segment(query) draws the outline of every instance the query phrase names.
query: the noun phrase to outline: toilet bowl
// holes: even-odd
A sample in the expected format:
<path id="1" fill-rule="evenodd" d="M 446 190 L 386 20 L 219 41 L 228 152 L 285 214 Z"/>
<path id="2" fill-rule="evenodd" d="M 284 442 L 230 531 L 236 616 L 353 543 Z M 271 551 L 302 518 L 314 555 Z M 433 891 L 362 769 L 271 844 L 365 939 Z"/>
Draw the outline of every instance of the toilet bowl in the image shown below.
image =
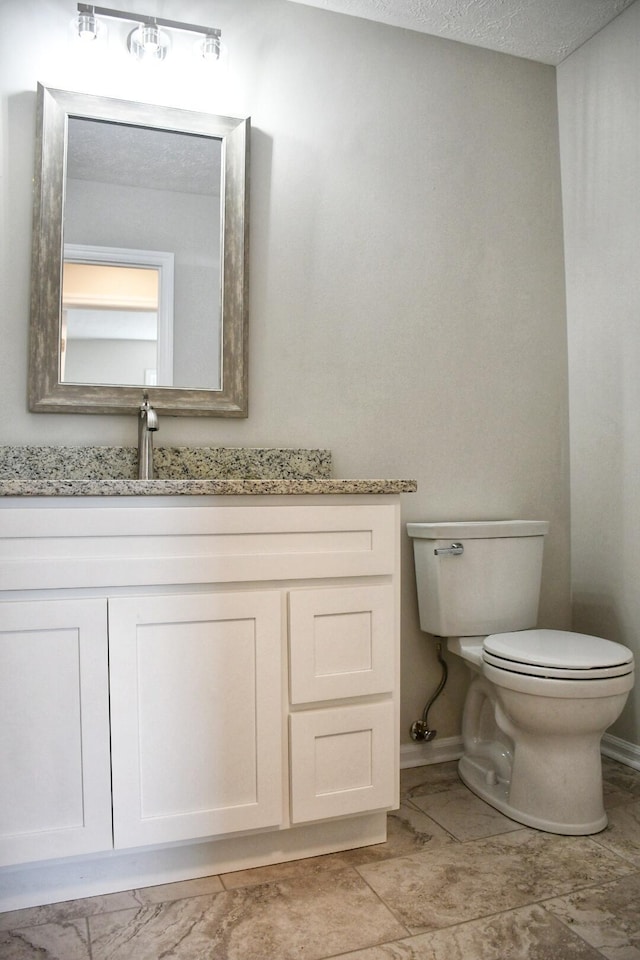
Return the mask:
<path id="1" fill-rule="evenodd" d="M 603 732 L 618 718 L 633 684 L 633 660 L 629 649 L 601 638 L 550 630 L 530 630 L 476 639 L 474 657 L 469 658 L 473 645 L 449 640 L 449 649 L 467 660 L 474 674 L 463 714 L 463 756 L 459 765 L 460 777 L 474 792 L 513 820 L 545 831 L 569 835 L 597 833 L 607 825 L 602 799 L 600 743 Z"/>
<path id="2" fill-rule="evenodd" d="M 495 523 L 408 524 L 414 547 L 421 627 L 427 632 L 447 639 L 448 651 L 463 658 L 473 674 L 463 713 L 463 755 L 459 763 L 460 778 L 476 794 L 513 820 L 544 831 L 569 835 L 593 834 L 605 828 L 607 820 L 603 805 L 600 742 L 604 731 L 619 717 L 634 682 L 633 654 L 626 647 L 605 639 L 565 631 L 534 629 L 542 563 L 542 540 L 548 525 L 538 521 L 499 521 Z M 499 632 L 483 632 L 489 624 L 499 624 Z"/>

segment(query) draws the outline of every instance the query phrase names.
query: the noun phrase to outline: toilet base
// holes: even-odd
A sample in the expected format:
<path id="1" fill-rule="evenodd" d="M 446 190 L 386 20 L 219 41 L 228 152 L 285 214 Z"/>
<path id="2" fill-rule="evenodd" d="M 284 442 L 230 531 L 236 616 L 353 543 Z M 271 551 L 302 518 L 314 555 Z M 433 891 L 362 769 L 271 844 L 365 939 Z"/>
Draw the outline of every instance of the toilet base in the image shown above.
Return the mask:
<path id="1" fill-rule="evenodd" d="M 507 817 L 521 824 L 550 833 L 565 835 L 588 835 L 600 832 L 607 826 L 607 818 L 605 813 L 588 823 L 572 824 L 554 822 L 534 816 L 513 806 L 509 799 L 510 783 L 497 777 L 492 762 L 482 757 L 473 757 L 466 755 L 460 759 L 458 766 L 459 775 L 464 784 L 475 794 Z"/>

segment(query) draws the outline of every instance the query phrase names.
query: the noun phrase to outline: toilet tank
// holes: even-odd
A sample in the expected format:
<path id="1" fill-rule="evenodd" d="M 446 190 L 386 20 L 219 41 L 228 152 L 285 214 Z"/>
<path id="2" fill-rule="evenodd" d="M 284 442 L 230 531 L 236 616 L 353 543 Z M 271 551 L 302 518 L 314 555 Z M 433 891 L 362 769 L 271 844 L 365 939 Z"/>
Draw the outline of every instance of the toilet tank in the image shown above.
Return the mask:
<path id="1" fill-rule="evenodd" d="M 547 521 L 494 521 L 423 523 L 407 523 L 407 530 L 413 541 L 420 622 L 423 631 L 442 637 L 480 636 L 536 627 L 541 579 L 544 536 L 548 530 Z M 463 549 L 447 552 L 453 544 L 460 545 Z"/>

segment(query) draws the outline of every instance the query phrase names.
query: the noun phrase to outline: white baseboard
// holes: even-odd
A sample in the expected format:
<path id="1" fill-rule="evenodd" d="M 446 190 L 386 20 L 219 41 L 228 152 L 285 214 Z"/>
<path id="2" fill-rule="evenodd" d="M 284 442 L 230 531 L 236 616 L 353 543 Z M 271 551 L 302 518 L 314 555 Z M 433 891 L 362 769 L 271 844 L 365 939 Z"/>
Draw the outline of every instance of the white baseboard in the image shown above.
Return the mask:
<path id="1" fill-rule="evenodd" d="M 400 749 L 400 768 L 406 768 L 457 760 L 462 756 L 462 736 L 437 739 L 429 742 L 422 742 L 402 743 Z"/>
<path id="2" fill-rule="evenodd" d="M 605 756 L 616 760 L 637 770 L 640 770 L 640 746 L 624 740 L 609 734 L 605 734 L 602 739 L 601 746 L 601 753 Z"/>
<path id="3" fill-rule="evenodd" d="M 400 744 L 400 768 L 407 768 L 456 760 L 462 756 L 462 737 L 451 737 L 449 738 L 435 739 L 430 742 L 416 742 Z M 602 739 L 601 750 L 603 755 L 620 762 L 635 769 L 640 770 L 640 746 L 616 737 L 610 734 L 605 734 Z"/>

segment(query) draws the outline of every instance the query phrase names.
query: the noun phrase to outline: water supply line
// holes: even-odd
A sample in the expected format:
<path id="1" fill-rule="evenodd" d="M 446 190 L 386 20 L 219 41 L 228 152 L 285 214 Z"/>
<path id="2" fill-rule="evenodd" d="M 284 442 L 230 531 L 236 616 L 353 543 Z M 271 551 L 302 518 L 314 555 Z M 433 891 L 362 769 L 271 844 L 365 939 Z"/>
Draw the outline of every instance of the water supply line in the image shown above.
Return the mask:
<path id="1" fill-rule="evenodd" d="M 448 669 L 447 664 L 442 655 L 442 643 L 438 642 L 436 647 L 437 657 L 442 669 L 441 679 L 437 687 L 425 706 L 421 719 L 413 722 L 410 729 L 410 733 L 412 740 L 422 742 L 428 742 L 432 740 L 436 737 L 437 731 L 429 729 L 428 720 L 428 713 L 431 707 L 443 690 L 447 681 L 448 673 Z"/>

